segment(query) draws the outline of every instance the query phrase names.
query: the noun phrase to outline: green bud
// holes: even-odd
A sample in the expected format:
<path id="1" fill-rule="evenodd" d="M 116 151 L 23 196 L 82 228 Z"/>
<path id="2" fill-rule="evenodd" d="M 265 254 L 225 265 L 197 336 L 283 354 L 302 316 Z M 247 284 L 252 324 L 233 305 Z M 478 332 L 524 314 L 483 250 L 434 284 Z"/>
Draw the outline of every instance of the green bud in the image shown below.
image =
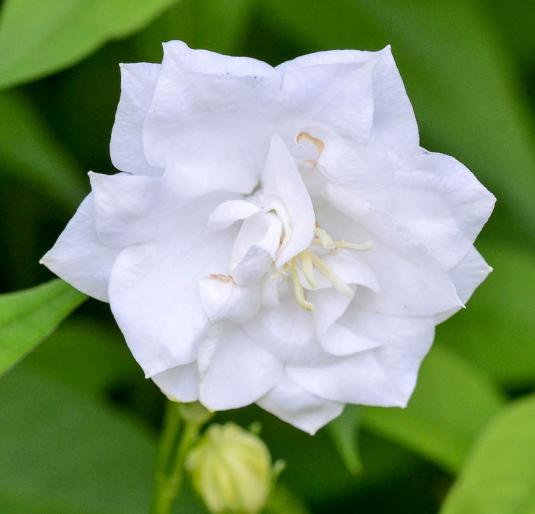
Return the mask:
<path id="1" fill-rule="evenodd" d="M 227 513 L 254 514 L 260 512 L 265 505 L 269 494 L 273 479 L 270 453 L 263 441 L 257 436 L 232 423 L 221 425 L 211 425 L 188 455 L 186 466 L 191 473 L 193 486 L 204 501 L 208 509 L 214 514 Z"/>

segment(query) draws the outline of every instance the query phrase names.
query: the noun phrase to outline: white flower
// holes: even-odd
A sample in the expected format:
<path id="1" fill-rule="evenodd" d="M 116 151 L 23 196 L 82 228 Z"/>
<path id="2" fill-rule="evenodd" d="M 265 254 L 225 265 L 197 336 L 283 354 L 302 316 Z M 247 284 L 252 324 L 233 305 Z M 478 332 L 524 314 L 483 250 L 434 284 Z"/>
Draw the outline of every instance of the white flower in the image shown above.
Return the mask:
<path id="1" fill-rule="evenodd" d="M 112 134 L 111 149 L 113 164 L 124 173 L 111 176 L 90 173 L 92 190 L 43 262 L 58 275 L 92 297 L 108 302 L 131 350 L 144 371 L 169 397 L 186 402 L 198 399 L 210 410 L 242 407 L 254 402 L 295 426 L 312 433 L 342 412 L 345 403 L 387 406 L 405 406 L 415 386 L 419 365 L 432 343 L 435 325 L 460 309 L 490 270 L 472 243 L 493 209 L 494 197 L 456 159 L 421 149 L 413 111 L 389 48 L 379 52 L 331 51 L 304 56 L 275 67 L 252 59 L 228 57 L 171 42 L 164 45 L 164 63 L 122 65 L 122 93 Z"/>

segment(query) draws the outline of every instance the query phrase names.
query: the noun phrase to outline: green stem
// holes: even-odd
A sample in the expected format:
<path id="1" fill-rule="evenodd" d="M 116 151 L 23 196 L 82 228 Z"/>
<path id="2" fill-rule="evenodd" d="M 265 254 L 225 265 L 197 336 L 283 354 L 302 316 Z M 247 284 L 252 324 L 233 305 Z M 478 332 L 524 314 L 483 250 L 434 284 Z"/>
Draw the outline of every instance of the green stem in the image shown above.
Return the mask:
<path id="1" fill-rule="evenodd" d="M 173 503 L 177 496 L 183 480 L 185 459 L 188 451 L 196 439 L 202 424 L 183 419 L 183 427 L 179 434 L 181 422 L 180 408 L 177 403 L 167 401 L 162 436 L 156 465 L 154 497 L 151 514 L 171 514 Z"/>

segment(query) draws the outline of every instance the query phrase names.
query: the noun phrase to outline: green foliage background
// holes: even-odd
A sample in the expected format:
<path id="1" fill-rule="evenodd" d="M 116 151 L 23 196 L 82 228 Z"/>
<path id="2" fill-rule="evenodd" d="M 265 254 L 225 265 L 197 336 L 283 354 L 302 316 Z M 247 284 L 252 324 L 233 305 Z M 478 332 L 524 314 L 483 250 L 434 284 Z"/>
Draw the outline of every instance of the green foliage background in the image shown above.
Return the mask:
<path id="1" fill-rule="evenodd" d="M 423 147 L 452 154 L 468 165 L 498 198 L 497 208 L 477 245 L 495 270 L 470 301 L 468 309 L 439 327 L 435 346 L 424 364 L 416 392 L 408 409 L 348 409 L 342 418 L 313 439 L 254 408 L 218 415 L 245 424 L 261 419 L 264 437 L 274 456 L 288 461 L 279 489 L 267 511 L 271 514 L 323 513 L 498 514 L 535 514 L 535 225 L 535 3 L 521 0 L 444 0 L 4 0 L 0 13 L 0 288 L 2 294 L 36 286 L 53 278 L 38 263 L 88 190 L 86 171 L 113 172 L 107 148 L 119 93 L 119 62 L 160 61 L 162 40 L 181 39 L 194 47 L 257 57 L 274 64 L 303 53 L 336 48 L 378 49 L 390 43 L 419 119 Z M 138 514 L 147 513 L 162 398 L 154 386 L 143 379 L 105 305 L 85 298 L 58 280 L 27 291 L 0 295 L 0 513 L 5 514 Z M 202 506 L 186 491 L 175 511 L 185 514 L 204 513 Z M 79 310 L 56 330 L 57 325 L 80 304 Z M 45 337 L 45 342 L 23 359 Z"/>

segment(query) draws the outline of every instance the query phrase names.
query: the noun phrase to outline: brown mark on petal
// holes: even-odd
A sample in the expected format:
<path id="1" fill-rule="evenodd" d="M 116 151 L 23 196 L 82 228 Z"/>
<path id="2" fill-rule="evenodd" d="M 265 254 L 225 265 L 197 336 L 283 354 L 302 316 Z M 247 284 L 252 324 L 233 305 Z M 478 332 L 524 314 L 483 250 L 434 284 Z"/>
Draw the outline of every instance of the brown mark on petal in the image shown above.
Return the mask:
<path id="1" fill-rule="evenodd" d="M 320 157 L 325 147 L 325 143 L 319 138 L 313 136 L 307 132 L 299 132 L 296 137 L 296 141 L 298 144 L 303 140 L 309 141 L 314 144 L 318 152 L 318 158 Z"/>
<path id="2" fill-rule="evenodd" d="M 209 274 L 208 278 L 221 281 L 225 283 L 230 283 L 235 284 L 235 282 L 232 276 L 224 274 Z"/>

